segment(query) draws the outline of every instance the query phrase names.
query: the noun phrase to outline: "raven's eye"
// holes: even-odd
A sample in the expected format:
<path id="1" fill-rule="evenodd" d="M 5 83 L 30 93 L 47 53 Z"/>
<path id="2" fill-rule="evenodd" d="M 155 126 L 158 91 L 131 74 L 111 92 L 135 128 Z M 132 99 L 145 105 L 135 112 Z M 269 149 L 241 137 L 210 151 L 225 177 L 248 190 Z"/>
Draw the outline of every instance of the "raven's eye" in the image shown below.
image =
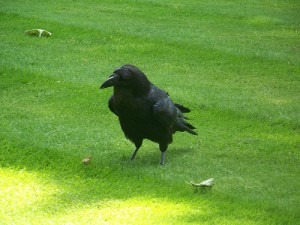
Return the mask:
<path id="1" fill-rule="evenodd" d="M 124 80 L 130 80 L 131 79 L 131 75 L 130 71 L 126 69 L 127 70 L 122 71 L 121 78 Z"/>

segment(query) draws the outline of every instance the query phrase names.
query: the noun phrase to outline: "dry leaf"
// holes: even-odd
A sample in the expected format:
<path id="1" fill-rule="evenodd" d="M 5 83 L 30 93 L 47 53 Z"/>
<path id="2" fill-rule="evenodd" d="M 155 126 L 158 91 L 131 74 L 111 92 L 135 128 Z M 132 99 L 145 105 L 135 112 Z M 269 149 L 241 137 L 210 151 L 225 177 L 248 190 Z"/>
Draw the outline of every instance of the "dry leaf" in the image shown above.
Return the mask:
<path id="1" fill-rule="evenodd" d="M 27 30 L 24 32 L 26 35 L 40 37 L 50 37 L 52 34 L 48 31 L 41 29 L 33 29 L 31 30 Z"/>
<path id="2" fill-rule="evenodd" d="M 212 187 L 214 184 L 214 178 L 210 178 L 208 179 L 203 181 L 199 183 L 195 183 L 191 181 L 190 184 L 195 187 Z"/>
<path id="3" fill-rule="evenodd" d="M 90 157 L 92 156 L 88 157 L 82 160 L 82 163 L 85 164 L 89 164 L 90 162 L 92 157 Z"/>

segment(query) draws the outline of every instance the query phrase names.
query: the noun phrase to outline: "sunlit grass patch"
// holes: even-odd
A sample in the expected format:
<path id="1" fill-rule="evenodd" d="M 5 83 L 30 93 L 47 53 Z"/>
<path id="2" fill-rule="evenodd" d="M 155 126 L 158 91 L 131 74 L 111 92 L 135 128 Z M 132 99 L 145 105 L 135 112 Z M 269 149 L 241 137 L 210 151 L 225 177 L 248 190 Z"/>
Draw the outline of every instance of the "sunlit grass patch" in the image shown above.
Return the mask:
<path id="1" fill-rule="evenodd" d="M 204 215 L 208 209 L 204 206 L 198 208 L 194 208 L 184 203 L 175 203 L 160 199 L 141 197 L 139 198 L 134 198 L 126 200 L 106 200 L 97 202 L 87 206 L 83 206 L 77 209 L 74 209 L 64 215 L 58 216 L 57 221 L 63 222 L 87 223 L 110 224 L 170 224 L 177 221 L 180 218 L 188 214 L 198 213 L 202 212 Z"/>
<path id="2" fill-rule="evenodd" d="M 1 210 L 0 217 L 3 223 L 4 220 L 6 224 L 15 224 L 13 223 L 26 224 L 32 219 L 30 215 L 33 213 L 35 214 L 34 220 L 38 221 L 38 218 L 43 218 L 48 216 L 52 212 L 47 212 L 40 208 L 41 204 L 45 202 L 53 201 L 53 196 L 60 191 L 58 186 L 50 182 L 44 176 L 46 175 L 36 172 L 29 172 L 25 170 L 16 170 L 10 169 L 0 168 L 0 196 Z"/>
<path id="3" fill-rule="evenodd" d="M 35 172 L 23 170 L 1 169 L 0 174 L 1 178 L 0 183 L 1 212 L 0 217 L 7 224 L 22 223 L 38 224 L 42 222 L 44 224 L 63 224 L 67 223 L 76 224 L 90 223 L 95 224 L 129 224 L 133 222 L 139 224 L 162 224 L 175 222 L 179 219 L 181 220 L 187 215 L 204 215 L 211 211 L 203 201 L 203 205 L 192 206 L 181 200 L 176 201 L 158 198 L 145 197 L 136 197 L 125 199 L 112 199 L 109 194 L 106 199 L 100 194 L 98 199 L 92 192 L 90 197 L 85 193 L 86 199 L 78 196 L 78 188 L 85 184 L 77 177 L 59 183 L 55 180 L 45 174 L 39 174 Z M 69 183 L 78 181 L 73 190 Z M 86 184 L 91 184 L 95 182 L 86 180 Z"/>

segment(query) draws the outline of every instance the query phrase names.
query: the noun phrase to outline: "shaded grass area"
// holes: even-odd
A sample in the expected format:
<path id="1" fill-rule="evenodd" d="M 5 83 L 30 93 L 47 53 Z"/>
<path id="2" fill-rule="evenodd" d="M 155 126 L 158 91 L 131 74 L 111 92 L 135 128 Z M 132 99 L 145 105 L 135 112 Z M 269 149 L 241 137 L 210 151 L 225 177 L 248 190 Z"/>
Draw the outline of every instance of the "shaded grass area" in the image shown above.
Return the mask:
<path id="1" fill-rule="evenodd" d="M 0 188 L 1 221 L 5 224 L 97 223 L 124 224 L 295 224 L 299 218 L 299 103 L 299 51 L 297 5 L 295 1 L 257 2 L 243 4 L 219 1 L 212 3 L 204 0 L 201 6 L 194 0 L 189 4 L 173 1 L 160 2 L 156 1 L 104 1 L 100 4 L 95 1 L 79 2 L 58 1 L 54 4 L 16 1 L 1 5 L 1 43 L 0 97 L 1 123 Z M 124 138 L 115 116 L 106 108 L 110 91 L 99 91 L 99 85 L 114 69 L 124 63 L 134 63 L 143 69 L 152 81 L 168 91 L 174 101 L 185 104 L 192 109 L 191 121 L 198 129 L 199 137 L 195 138 L 186 134 L 176 134 L 167 154 L 167 166 L 159 167 L 159 152 L 156 144 L 146 141 L 134 162 L 128 160 L 134 146 Z M 53 31 L 53 37 L 45 40 L 23 36 L 22 31 L 37 26 Z M 211 190 L 196 191 L 185 183 L 190 180 L 199 181 L 214 176 L 217 185 Z M 81 165 L 81 159 L 92 154 L 92 163 L 87 166 Z M 155 26 L 144 26 L 155 21 Z"/>

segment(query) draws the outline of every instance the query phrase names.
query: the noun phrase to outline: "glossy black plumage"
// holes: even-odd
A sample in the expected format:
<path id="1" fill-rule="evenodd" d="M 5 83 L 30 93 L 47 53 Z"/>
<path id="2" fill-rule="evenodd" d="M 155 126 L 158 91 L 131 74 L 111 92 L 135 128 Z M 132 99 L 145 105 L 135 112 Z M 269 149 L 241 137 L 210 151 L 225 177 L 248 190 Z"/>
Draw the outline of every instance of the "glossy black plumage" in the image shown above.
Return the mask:
<path id="1" fill-rule="evenodd" d="M 159 144 L 160 151 L 162 152 L 161 157 L 161 164 L 164 164 L 165 158 L 165 153 L 169 144 L 172 142 L 172 135 L 177 131 L 183 132 L 185 131 L 196 136 L 198 134 L 194 131 L 195 127 L 188 123 L 183 114 L 191 111 L 189 109 L 179 104 L 174 104 L 167 93 L 157 87 L 149 81 L 143 72 L 133 65 L 124 65 L 118 69 L 101 85 L 101 89 L 113 86 L 114 88 L 113 94 L 108 101 L 109 108 L 119 119 L 121 127 L 126 137 L 134 143 L 136 148 L 131 158 L 132 161 L 141 146 L 144 139 L 148 139 Z"/>

